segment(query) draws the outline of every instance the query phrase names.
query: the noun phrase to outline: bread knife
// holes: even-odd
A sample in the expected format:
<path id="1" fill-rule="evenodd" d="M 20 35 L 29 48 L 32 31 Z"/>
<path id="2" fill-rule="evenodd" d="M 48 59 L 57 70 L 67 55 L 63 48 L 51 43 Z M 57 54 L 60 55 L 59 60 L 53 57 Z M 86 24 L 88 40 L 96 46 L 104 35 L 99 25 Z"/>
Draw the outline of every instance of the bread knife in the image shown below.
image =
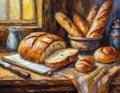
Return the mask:
<path id="1" fill-rule="evenodd" d="M 31 76 L 30 73 L 27 72 L 15 66 L 1 60 L 0 61 L 0 65 L 3 66 L 3 67 L 8 69 L 16 74 L 21 77 L 25 79 L 30 79 Z"/>

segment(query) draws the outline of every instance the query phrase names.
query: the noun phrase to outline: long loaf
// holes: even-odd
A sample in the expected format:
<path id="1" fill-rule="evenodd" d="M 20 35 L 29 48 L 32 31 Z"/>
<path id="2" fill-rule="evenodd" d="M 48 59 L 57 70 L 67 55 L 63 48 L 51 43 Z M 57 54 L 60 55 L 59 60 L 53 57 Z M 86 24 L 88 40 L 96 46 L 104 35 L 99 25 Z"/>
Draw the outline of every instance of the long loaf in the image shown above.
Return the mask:
<path id="1" fill-rule="evenodd" d="M 97 14 L 91 27 L 87 35 L 87 38 L 91 38 L 100 37 L 102 36 L 105 30 L 105 28 L 107 24 L 107 22 L 109 18 L 110 13 L 112 9 L 112 2 L 113 4 L 112 0 L 106 0 L 108 1 L 104 2 Z"/>
<path id="2" fill-rule="evenodd" d="M 82 18 L 83 17 L 78 14 L 78 13 L 74 13 L 73 17 L 73 21 L 76 26 L 83 32 L 85 36 L 87 35 L 89 28 L 88 21 L 87 23 L 86 19 Z"/>
<path id="3" fill-rule="evenodd" d="M 99 5 L 98 4 L 94 4 L 96 5 L 93 5 L 87 17 L 87 21 L 88 21 L 90 27 L 92 25 L 95 17 L 99 9 Z"/>
<path id="4" fill-rule="evenodd" d="M 78 29 L 68 17 L 64 14 L 60 12 L 59 12 L 57 13 L 56 13 L 55 17 L 58 22 L 70 35 L 75 36 L 84 37 L 84 36 L 83 32 Z"/>

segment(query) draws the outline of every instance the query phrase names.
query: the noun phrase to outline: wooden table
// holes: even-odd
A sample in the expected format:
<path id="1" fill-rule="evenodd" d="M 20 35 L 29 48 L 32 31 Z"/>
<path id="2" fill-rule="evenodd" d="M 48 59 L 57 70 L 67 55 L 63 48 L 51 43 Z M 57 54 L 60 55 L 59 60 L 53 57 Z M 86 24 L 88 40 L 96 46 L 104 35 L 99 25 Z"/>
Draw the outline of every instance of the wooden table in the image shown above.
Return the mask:
<path id="1" fill-rule="evenodd" d="M 27 93 L 25 92 L 29 93 L 33 92 L 48 93 L 55 93 L 53 92 L 62 93 L 77 93 L 76 89 L 70 80 L 67 79 L 63 77 L 59 76 L 46 76 L 42 75 L 26 70 L 26 71 L 30 73 L 32 78 L 31 80 L 24 80 L 24 79 L 19 77 L 15 74 L 8 70 L 0 66 L 0 93 Z M 120 93 L 120 75 L 117 75 L 114 79 L 113 77 L 110 87 L 110 92 L 108 93 Z M 4 56 L 5 55 L 13 54 L 12 52 L 8 52 L 4 49 L 0 49 L 0 57 Z"/>

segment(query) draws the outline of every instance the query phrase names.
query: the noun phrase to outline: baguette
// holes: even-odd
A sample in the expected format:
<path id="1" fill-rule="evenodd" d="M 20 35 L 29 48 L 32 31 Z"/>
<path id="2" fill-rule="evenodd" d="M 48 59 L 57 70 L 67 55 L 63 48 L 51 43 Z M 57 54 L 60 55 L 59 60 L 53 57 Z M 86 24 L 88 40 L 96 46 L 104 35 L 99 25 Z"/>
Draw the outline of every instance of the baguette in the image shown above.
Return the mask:
<path id="1" fill-rule="evenodd" d="M 88 22 L 77 13 L 74 13 L 73 17 L 73 21 L 76 26 L 83 32 L 86 37 L 87 34 L 89 29 Z"/>
<path id="2" fill-rule="evenodd" d="M 90 28 L 93 23 L 95 17 L 99 9 L 99 5 L 98 4 L 94 4 L 96 5 L 93 5 L 87 17 L 87 21 L 88 21 Z"/>
<path id="3" fill-rule="evenodd" d="M 45 60 L 45 64 L 50 67 L 55 68 L 59 68 L 67 65 L 74 61 L 77 57 L 78 59 L 78 50 L 76 49 L 70 48 L 66 48 L 68 49 L 61 49 L 57 51 L 56 51 L 47 58 Z"/>
<path id="4" fill-rule="evenodd" d="M 64 14 L 60 12 L 59 12 L 57 13 L 56 13 L 55 17 L 58 22 L 69 34 L 73 36 L 84 37 L 84 36 L 83 32 L 78 29 L 68 17 Z"/>
<path id="5" fill-rule="evenodd" d="M 97 36 L 97 38 L 102 36 L 105 30 L 105 28 L 107 24 L 107 22 L 109 18 L 110 13 L 112 9 L 112 2 L 113 4 L 112 0 L 107 0 L 107 1 L 103 3 L 103 4 L 99 10 L 97 14 L 91 27 L 87 35 L 87 38 L 96 38 Z"/>

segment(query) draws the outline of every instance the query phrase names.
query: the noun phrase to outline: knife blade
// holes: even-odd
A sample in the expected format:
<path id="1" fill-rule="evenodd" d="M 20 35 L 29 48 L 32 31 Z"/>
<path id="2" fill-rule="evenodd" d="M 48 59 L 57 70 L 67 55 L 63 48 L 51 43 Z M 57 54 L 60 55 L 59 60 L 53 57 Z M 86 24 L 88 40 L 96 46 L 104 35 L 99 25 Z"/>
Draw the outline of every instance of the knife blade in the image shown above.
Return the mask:
<path id="1" fill-rule="evenodd" d="M 1 60 L 0 61 L 0 65 L 3 66 L 3 67 L 8 69 L 19 76 L 25 79 L 30 79 L 31 77 L 30 73 L 27 72 L 20 68 L 8 63 Z"/>

